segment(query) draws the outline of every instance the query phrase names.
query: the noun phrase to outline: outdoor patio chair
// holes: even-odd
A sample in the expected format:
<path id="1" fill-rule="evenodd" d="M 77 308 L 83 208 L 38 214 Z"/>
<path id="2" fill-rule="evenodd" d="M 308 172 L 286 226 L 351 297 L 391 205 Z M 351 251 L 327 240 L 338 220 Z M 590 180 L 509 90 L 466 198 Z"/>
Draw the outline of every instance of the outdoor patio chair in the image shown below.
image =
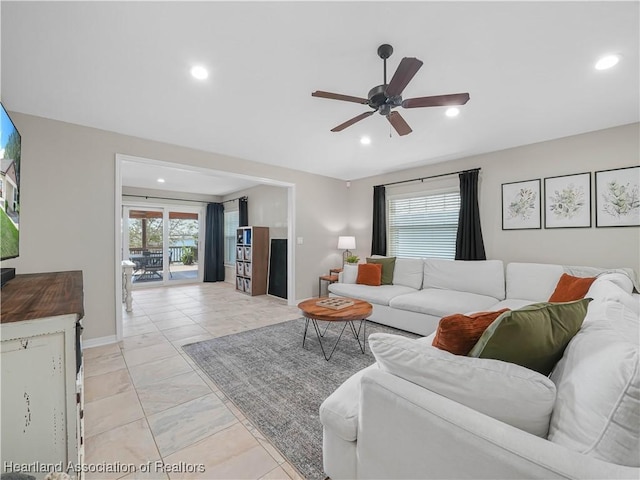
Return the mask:
<path id="1" fill-rule="evenodd" d="M 163 253 L 150 253 L 145 255 L 144 275 L 146 278 L 147 274 L 150 277 L 157 276 L 162 280 L 163 262 Z"/>

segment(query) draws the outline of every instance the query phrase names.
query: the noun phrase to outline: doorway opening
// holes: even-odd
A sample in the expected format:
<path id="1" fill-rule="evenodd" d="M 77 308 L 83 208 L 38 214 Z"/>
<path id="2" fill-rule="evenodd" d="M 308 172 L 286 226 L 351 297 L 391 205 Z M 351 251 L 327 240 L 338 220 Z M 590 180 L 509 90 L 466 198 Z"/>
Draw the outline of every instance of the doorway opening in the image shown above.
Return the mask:
<path id="1" fill-rule="evenodd" d="M 203 275 L 199 255 L 201 251 L 202 209 L 182 207 L 159 206 L 155 208 L 132 204 L 124 204 L 122 217 L 124 225 L 122 233 L 123 259 L 127 259 L 135 265 L 132 278 L 133 287 L 166 285 L 172 283 L 182 283 L 202 281 Z"/>
<path id="2" fill-rule="evenodd" d="M 193 282 L 193 276 L 197 275 L 197 281 L 203 281 L 204 241 L 206 228 L 205 211 L 208 202 L 227 202 L 226 198 L 237 192 L 261 186 L 286 188 L 286 225 L 278 222 L 272 226 L 277 233 L 276 238 L 286 238 L 287 277 L 286 281 L 287 305 L 295 305 L 295 184 L 281 181 L 183 164 L 166 162 L 116 153 L 115 158 L 115 251 L 116 340 L 123 339 L 123 317 L 121 304 L 124 300 L 122 261 L 133 261 L 140 275 L 133 288 L 142 288 L 150 286 L 167 286 L 179 283 Z M 162 176 L 177 180 L 184 180 L 182 189 L 173 191 L 177 197 L 167 198 L 163 195 L 153 195 Z M 133 194 L 123 192 L 123 186 L 132 187 L 130 183 L 123 184 L 123 172 L 125 165 L 132 176 L 147 181 L 147 185 L 132 185 L 151 193 Z M 203 179 L 211 182 L 207 192 L 194 190 L 193 185 L 202 183 Z M 145 251 L 156 259 L 146 264 Z M 152 198 L 166 200 L 164 205 L 153 203 Z M 137 233 L 133 234 L 129 231 L 130 221 Z M 142 238 L 143 220 L 145 227 L 145 239 Z M 227 188 L 226 192 L 217 192 L 218 188 Z M 197 222 L 193 214 L 199 215 Z M 188 199 L 195 197 L 203 200 Z"/>

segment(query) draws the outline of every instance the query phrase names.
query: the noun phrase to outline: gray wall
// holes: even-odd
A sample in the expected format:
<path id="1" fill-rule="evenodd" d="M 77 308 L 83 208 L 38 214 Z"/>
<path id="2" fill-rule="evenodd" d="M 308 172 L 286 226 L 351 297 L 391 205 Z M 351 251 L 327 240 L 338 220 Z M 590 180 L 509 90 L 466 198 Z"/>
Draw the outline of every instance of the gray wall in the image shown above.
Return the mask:
<path id="1" fill-rule="evenodd" d="M 391 182 L 473 168 L 480 167 L 480 194 L 479 201 L 483 234 L 487 257 L 507 262 L 518 261 L 606 267 L 630 267 L 640 273 L 640 227 L 595 228 L 595 208 L 592 214 L 593 228 L 503 231 L 501 221 L 501 184 L 509 182 L 609 169 L 639 165 L 640 140 L 639 135 L 639 123 L 623 126 L 521 147 L 464 158 L 459 160 L 353 181 L 349 191 L 350 233 L 357 237 L 357 253 L 362 257 L 371 253 L 372 186 Z"/>
<path id="2" fill-rule="evenodd" d="M 281 187 L 265 185 L 258 186 L 232 193 L 223 197 L 223 201 L 240 197 L 247 196 L 248 200 L 248 204 L 249 226 L 265 226 L 270 228 L 270 238 L 287 238 L 288 228 L 288 192 L 286 187 Z M 238 202 L 233 202 L 229 209 L 234 210 L 238 210 Z M 225 210 L 229 204 L 225 204 Z"/>
<path id="3" fill-rule="evenodd" d="M 286 239 L 288 235 L 288 189 L 285 187 L 281 187 L 266 185 L 262 185 L 242 190 L 225 196 L 222 201 L 225 201 L 244 196 L 248 197 L 249 226 L 262 226 L 269 227 L 269 234 L 271 239 L 276 238 L 282 238 Z M 235 285 L 235 267 L 231 266 L 225 266 L 225 282 Z M 238 201 L 225 203 L 225 210 L 238 210 Z"/>
<path id="4" fill-rule="evenodd" d="M 20 257 L 1 263 L 6 267 L 15 267 L 18 274 L 81 269 L 84 274 L 85 312 L 85 337 L 91 339 L 115 335 L 115 279 L 117 262 L 115 252 L 115 153 L 250 175 L 296 184 L 295 219 L 296 235 L 304 238 L 304 244 L 296 247 L 296 298 L 301 299 L 314 295 L 317 289 L 317 277 L 336 265 L 337 252 L 335 247 L 336 237 L 347 229 L 347 191 L 342 181 L 297 171 L 162 143 L 13 112 L 11 116 L 22 136 L 21 245 Z"/>

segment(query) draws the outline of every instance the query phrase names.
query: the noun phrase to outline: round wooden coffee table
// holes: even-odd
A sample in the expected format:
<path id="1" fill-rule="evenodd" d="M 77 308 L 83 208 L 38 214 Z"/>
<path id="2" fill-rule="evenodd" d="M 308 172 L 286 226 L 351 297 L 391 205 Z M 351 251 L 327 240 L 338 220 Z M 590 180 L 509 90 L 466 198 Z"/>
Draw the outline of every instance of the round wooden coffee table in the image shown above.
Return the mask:
<path id="1" fill-rule="evenodd" d="M 305 318 L 305 328 L 303 340 L 303 349 L 305 344 L 309 322 L 313 325 L 315 331 L 325 360 L 329 361 L 339 342 L 348 324 L 357 341 L 361 351 L 364 355 L 366 347 L 366 319 L 372 314 L 372 305 L 365 301 L 350 298 L 343 298 L 354 304 L 340 309 L 333 309 L 317 305 L 318 302 L 334 298 L 342 298 L 344 297 L 321 297 L 319 298 L 312 298 L 299 303 L 298 306 Z M 330 324 L 329 322 L 322 334 L 317 321 L 332 322 L 343 322 L 344 324 L 339 336 L 334 345 L 329 355 L 327 356 L 321 339 L 326 332 Z M 361 343 L 359 335 L 361 330 L 363 331 L 363 338 Z M 354 325 L 354 321 L 360 321 L 358 328 Z"/>

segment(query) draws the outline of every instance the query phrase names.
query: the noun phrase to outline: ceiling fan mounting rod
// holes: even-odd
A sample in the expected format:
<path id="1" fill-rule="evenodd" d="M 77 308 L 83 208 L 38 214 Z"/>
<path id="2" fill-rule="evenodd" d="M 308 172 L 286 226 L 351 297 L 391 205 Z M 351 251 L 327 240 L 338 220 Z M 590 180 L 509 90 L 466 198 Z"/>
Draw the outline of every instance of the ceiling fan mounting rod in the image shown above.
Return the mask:
<path id="1" fill-rule="evenodd" d="M 384 67 L 383 66 L 384 74 L 383 85 L 387 86 L 387 64 L 386 57 L 383 61 Z"/>
<path id="2" fill-rule="evenodd" d="M 383 85 L 387 86 L 387 67 L 386 60 L 390 57 L 393 52 L 393 47 L 388 44 L 384 44 L 379 46 L 377 52 L 379 57 L 383 59 L 384 67 L 384 80 Z"/>

